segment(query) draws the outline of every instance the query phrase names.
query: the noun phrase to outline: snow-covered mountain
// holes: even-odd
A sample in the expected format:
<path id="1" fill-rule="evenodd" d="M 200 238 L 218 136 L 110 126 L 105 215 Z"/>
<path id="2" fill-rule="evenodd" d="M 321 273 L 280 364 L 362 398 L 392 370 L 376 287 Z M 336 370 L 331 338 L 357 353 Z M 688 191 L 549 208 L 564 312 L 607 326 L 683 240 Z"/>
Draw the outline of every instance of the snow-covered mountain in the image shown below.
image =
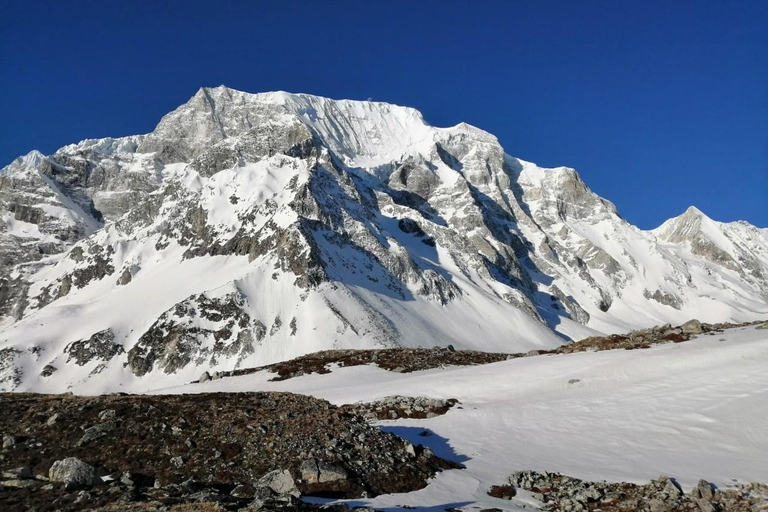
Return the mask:
<path id="1" fill-rule="evenodd" d="M 621 218 L 613 204 L 591 192 L 572 168 L 544 169 L 508 155 L 493 135 L 463 123 L 446 129 L 429 126 L 417 110 L 383 103 L 339 100 L 283 92 L 251 94 L 222 87 L 201 89 L 185 104 L 164 117 L 151 134 L 81 141 L 47 156 L 34 151 L 0 170 L 0 389 L 59 391 L 68 387 L 95 392 L 152 381 L 154 387 L 187 381 L 207 370 L 254 366 L 329 348 L 442 345 L 497 351 L 520 351 L 552 347 L 571 339 L 698 317 L 709 322 L 754 320 L 768 315 L 768 231 L 742 222 L 719 224 L 694 208 L 651 231 L 640 230 Z"/>

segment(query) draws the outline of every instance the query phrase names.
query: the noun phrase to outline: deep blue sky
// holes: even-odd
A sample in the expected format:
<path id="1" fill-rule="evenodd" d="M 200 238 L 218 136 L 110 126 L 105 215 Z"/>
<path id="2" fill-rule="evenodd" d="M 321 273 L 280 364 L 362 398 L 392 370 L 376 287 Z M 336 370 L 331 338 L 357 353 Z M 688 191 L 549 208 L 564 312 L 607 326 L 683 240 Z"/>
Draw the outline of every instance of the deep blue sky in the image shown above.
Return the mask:
<path id="1" fill-rule="evenodd" d="M 225 85 L 250 92 L 283 90 L 343 98 L 380 100 L 417 107 L 433 125 L 444 126 L 465 121 L 497 134 L 508 153 L 545 166 L 574 166 L 592 189 L 614 202 L 627 220 L 648 229 L 694 204 L 718 221 L 744 219 L 763 227 L 768 226 L 768 1 L 517 1 L 489 2 L 412 1 L 200 2 L 190 1 L 0 1 L 0 107 L 4 120 L 0 126 L 0 166 L 34 148 L 49 154 L 62 145 L 87 138 L 150 132 L 161 116 L 187 100 L 201 86 Z"/>

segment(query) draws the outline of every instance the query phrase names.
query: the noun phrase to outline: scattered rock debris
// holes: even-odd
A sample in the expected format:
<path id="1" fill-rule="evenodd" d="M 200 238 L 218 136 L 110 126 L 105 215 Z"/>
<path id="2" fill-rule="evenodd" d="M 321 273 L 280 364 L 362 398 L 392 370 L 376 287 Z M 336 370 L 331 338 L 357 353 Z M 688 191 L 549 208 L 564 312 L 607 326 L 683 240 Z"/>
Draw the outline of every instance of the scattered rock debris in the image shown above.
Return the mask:
<path id="1" fill-rule="evenodd" d="M 435 399 L 424 397 L 390 396 L 371 402 L 361 402 L 345 405 L 341 407 L 370 420 L 386 420 L 406 418 L 411 419 L 427 419 L 446 414 L 450 408 L 460 402 L 456 399 Z"/>
<path id="2" fill-rule="evenodd" d="M 768 485 L 756 483 L 721 490 L 702 479 L 688 495 L 684 493 L 674 479 L 662 476 L 644 485 L 622 482 L 616 483 L 584 481 L 557 473 L 526 471 L 519 471 L 509 477 L 509 484 L 494 486 L 487 493 L 495 497 L 510 499 L 516 495 L 516 489 L 522 489 L 533 493 L 533 497 L 544 504 L 544 510 L 568 512 L 596 511 L 611 512 L 751 512 L 763 511 L 768 508 Z"/>
<path id="3" fill-rule="evenodd" d="M 5 441 L 0 452 L 0 510 L 125 510 L 154 510 L 162 506 L 169 510 L 235 510 L 249 507 L 265 510 L 315 510 L 319 507 L 299 503 L 299 495 L 345 498 L 372 497 L 382 493 L 407 492 L 422 488 L 437 472 L 459 466 L 435 456 L 432 451 L 372 426 L 351 407 L 337 407 L 325 401 L 297 394 L 261 392 L 155 396 L 145 395 L 107 395 L 88 398 L 68 395 L 0 394 L 0 431 Z M 171 508 L 194 503 L 196 508 Z M 429 403 L 414 398 L 412 404 Z"/>

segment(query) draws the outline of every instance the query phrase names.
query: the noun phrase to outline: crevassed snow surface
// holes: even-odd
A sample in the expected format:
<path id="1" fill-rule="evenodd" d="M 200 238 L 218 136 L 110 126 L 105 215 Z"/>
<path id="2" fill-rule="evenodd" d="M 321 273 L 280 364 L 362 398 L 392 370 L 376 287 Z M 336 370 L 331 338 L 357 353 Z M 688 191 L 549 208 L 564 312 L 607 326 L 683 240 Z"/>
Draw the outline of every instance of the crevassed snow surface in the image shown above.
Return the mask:
<path id="1" fill-rule="evenodd" d="M 463 463 L 467 468 L 440 473 L 425 489 L 407 494 L 381 496 L 361 502 L 376 508 L 474 506 L 514 510 L 535 503 L 526 492 L 511 502 L 487 497 L 489 486 L 504 483 L 512 472 L 525 469 L 556 471 L 584 479 L 644 482 L 663 474 L 676 478 L 684 488 L 690 488 L 702 477 L 721 487 L 737 482 L 768 481 L 768 372 L 768 330 L 740 328 L 713 335 L 702 335 L 692 341 L 632 351 L 618 350 L 523 358 L 482 366 L 445 368 L 407 374 L 391 373 L 373 366 L 335 368 L 331 374 L 310 375 L 279 382 L 267 381 L 275 375 L 267 372 L 154 391 L 158 393 L 184 393 L 276 390 L 310 394 L 338 404 L 372 400 L 394 394 L 459 399 L 462 403 L 443 416 L 426 420 L 379 421 L 381 428 L 433 448 L 438 455 Z M 434 433 L 430 437 L 419 436 L 425 429 Z"/>

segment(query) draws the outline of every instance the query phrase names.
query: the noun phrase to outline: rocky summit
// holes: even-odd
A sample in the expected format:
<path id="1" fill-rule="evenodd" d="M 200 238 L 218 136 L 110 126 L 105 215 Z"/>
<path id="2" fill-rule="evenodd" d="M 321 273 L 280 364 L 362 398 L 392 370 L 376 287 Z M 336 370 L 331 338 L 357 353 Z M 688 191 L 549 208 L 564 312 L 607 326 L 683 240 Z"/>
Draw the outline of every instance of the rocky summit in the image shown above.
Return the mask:
<path id="1" fill-rule="evenodd" d="M 143 390 L 187 382 L 204 374 L 262 366 L 321 350 L 429 346 L 437 345 L 502 353 L 551 350 L 571 340 L 624 332 L 666 322 L 677 325 L 696 317 L 712 322 L 749 322 L 768 315 L 768 231 L 743 222 L 719 223 L 693 207 L 654 230 L 643 231 L 624 221 L 613 204 L 592 192 L 572 168 L 545 169 L 509 155 L 493 135 L 464 123 L 448 128 L 431 127 L 415 109 L 375 102 L 340 100 L 280 92 L 251 94 L 222 87 L 200 89 L 189 101 L 164 117 L 150 134 L 87 140 L 63 147 L 50 156 L 33 151 L 0 170 L 0 390 L 105 392 Z"/>

